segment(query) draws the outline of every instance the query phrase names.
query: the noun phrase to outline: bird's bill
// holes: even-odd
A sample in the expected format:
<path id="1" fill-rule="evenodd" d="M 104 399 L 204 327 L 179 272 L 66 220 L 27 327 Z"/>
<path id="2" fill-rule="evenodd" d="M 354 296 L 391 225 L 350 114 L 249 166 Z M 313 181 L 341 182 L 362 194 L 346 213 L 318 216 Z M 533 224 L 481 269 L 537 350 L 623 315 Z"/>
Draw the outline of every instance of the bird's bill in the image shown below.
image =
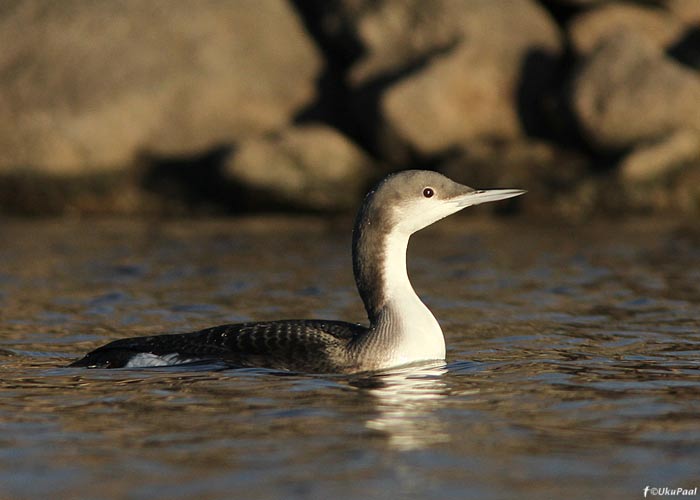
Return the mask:
<path id="1" fill-rule="evenodd" d="M 528 191 L 516 189 L 491 189 L 487 190 L 477 190 L 458 197 L 453 200 L 459 207 L 466 207 L 489 202 L 497 201 L 519 196 L 526 193 Z"/>

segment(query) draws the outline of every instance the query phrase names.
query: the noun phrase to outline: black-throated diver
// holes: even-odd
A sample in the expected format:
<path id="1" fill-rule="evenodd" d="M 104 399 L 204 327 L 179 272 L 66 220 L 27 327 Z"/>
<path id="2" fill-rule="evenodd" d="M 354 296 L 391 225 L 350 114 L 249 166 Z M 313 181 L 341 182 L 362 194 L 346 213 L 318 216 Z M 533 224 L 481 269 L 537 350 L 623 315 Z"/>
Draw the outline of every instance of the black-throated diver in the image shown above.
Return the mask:
<path id="1" fill-rule="evenodd" d="M 421 362 L 445 361 L 445 345 L 443 333 L 436 319 L 414 291 L 407 274 L 406 255 L 409 236 L 429 225 L 468 206 L 524 195 L 524 190 L 508 189 L 478 190 L 457 183 L 440 174 L 431 171 L 407 170 L 388 176 L 367 194 L 357 216 L 353 232 L 353 268 L 356 284 L 368 315 L 369 326 L 330 320 L 283 320 L 221 325 L 194 332 L 129 338 L 114 341 L 96 349 L 68 366 L 99 368 L 161 366 L 197 361 L 222 361 L 234 367 L 259 367 L 317 373 L 349 373 L 379 370 Z"/>

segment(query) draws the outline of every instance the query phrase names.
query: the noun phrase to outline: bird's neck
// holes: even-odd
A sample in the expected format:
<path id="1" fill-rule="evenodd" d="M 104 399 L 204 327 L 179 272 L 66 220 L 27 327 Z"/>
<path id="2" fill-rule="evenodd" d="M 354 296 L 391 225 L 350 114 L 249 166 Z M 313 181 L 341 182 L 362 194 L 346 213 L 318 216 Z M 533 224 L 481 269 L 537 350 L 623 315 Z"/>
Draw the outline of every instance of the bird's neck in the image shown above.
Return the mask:
<path id="1" fill-rule="evenodd" d="M 382 227 L 382 222 L 369 220 L 356 225 L 353 246 L 353 264 L 356 282 L 370 321 L 370 335 L 374 337 L 372 341 L 388 348 L 386 355 L 391 359 L 387 362 L 391 365 L 406 364 L 425 360 L 444 359 L 445 349 L 443 333 L 435 317 L 414 291 L 407 273 L 406 257 L 409 235 L 395 228 Z"/>

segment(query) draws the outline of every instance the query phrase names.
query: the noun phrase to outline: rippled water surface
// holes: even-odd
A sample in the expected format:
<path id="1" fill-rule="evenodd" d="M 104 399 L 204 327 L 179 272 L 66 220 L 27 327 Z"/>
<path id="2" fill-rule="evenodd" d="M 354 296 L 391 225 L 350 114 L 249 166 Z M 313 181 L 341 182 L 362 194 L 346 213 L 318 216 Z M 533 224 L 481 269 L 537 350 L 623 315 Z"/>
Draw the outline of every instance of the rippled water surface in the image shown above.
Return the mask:
<path id="1" fill-rule="evenodd" d="M 641 498 L 644 486 L 700 487 L 700 233 L 692 224 L 669 221 L 610 222 L 555 228 L 513 218 L 494 222 L 454 217 L 415 236 L 408 251 L 412 281 L 443 326 L 448 346 L 447 369 L 428 369 L 370 377 L 315 376 L 251 370 L 218 370 L 210 366 L 123 370 L 63 369 L 64 364 L 110 339 L 168 331 L 185 331 L 227 322 L 298 317 L 316 317 L 362 321 L 364 317 L 350 271 L 349 220 L 330 222 L 312 218 L 174 222 L 5 220 L 1 222 L 0 265 L 0 498 L 198 498 L 207 499 L 336 498 Z"/>

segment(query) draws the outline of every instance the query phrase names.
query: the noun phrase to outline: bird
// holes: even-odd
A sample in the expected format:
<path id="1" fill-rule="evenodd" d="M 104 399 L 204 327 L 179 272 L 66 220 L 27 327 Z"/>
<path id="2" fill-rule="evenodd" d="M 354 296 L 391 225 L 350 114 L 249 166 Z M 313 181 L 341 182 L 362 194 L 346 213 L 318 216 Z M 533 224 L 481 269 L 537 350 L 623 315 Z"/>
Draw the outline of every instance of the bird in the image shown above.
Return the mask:
<path id="1" fill-rule="evenodd" d="M 356 286 L 367 313 L 368 325 L 326 319 L 289 319 L 220 325 L 193 332 L 164 334 L 118 339 L 95 349 L 67 366 L 91 368 L 136 368 L 202 362 L 220 362 L 231 367 L 255 367 L 304 373 L 350 374 L 379 371 L 416 364 L 445 362 L 445 339 L 439 323 L 414 290 L 407 273 L 406 254 L 410 235 L 466 207 L 523 195 L 526 191 L 518 189 L 476 189 L 460 184 L 437 172 L 424 170 L 405 170 L 388 175 L 366 194 L 355 220 L 352 242 L 352 263 Z"/>

